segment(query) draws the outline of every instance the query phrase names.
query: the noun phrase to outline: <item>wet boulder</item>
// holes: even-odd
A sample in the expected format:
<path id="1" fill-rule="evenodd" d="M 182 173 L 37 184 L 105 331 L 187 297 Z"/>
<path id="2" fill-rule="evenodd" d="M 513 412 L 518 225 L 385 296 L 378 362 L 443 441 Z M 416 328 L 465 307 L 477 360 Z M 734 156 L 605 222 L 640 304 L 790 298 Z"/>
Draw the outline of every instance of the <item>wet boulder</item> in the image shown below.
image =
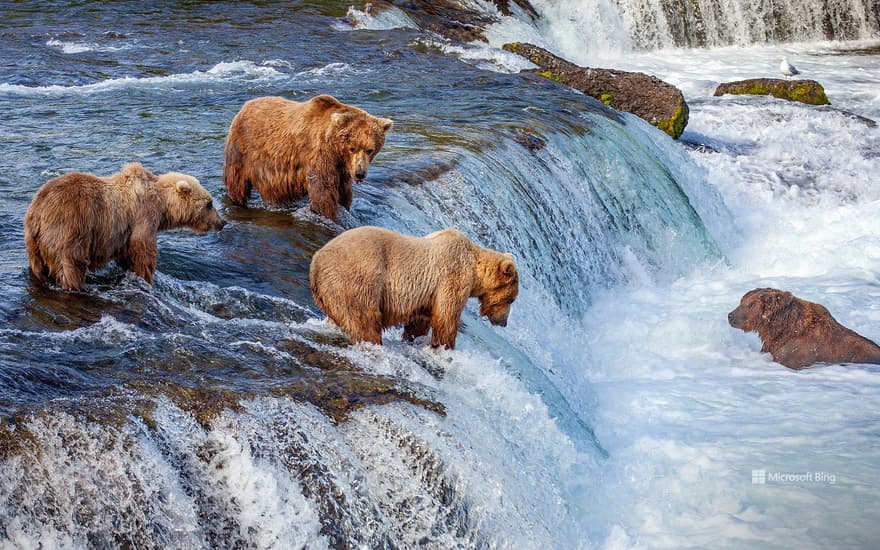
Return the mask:
<path id="1" fill-rule="evenodd" d="M 759 78 L 719 84 L 714 93 L 714 97 L 726 94 L 744 95 L 769 95 L 776 98 L 800 102 L 813 105 L 829 105 L 830 103 L 821 84 L 813 80 L 801 79 L 788 80 L 782 79 Z"/>
<path id="2" fill-rule="evenodd" d="M 433 32 L 450 40 L 463 42 L 486 41 L 484 34 L 485 29 L 499 20 L 497 16 L 474 7 L 468 3 L 457 0 L 404 0 L 388 1 L 377 0 L 369 3 L 371 10 L 381 10 L 392 4 L 402 10 L 423 30 Z M 512 0 L 516 5 L 532 19 L 538 19 L 538 13 L 528 0 Z M 511 0 L 492 0 L 500 14 L 506 16 L 512 15 Z"/>
<path id="3" fill-rule="evenodd" d="M 682 133 L 687 123 L 689 111 L 682 92 L 675 87 L 655 77 L 641 73 L 599 68 L 580 67 L 538 46 L 524 43 L 510 43 L 503 46 L 505 50 L 520 54 L 539 67 L 530 71 L 580 91 L 618 110 L 634 114 L 677 139 Z"/>

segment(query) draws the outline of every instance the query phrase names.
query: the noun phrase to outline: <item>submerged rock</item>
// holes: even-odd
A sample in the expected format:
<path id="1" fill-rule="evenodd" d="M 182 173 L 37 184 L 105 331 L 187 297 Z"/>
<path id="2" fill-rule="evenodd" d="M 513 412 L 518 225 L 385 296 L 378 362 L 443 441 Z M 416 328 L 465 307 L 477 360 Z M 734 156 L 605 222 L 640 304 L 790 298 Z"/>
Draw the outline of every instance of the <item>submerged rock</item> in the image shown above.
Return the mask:
<path id="1" fill-rule="evenodd" d="M 451 40 L 466 42 L 479 41 L 486 41 L 484 34 L 485 29 L 500 19 L 486 12 L 480 11 L 464 2 L 453 0 L 405 0 L 387 1 L 375 0 L 369 3 L 371 11 L 379 11 L 393 5 L 402 10 L 422 29 L 433 32 Z M 540 15 L 528 0 L 513 0 L 531 19 L 537 19 Z M 492 0 L 500 13 L 505 16 L 512 15 L 511 0 Z"/>
<path id="2" fill-rule="evenodd" d="M 633 113 L 676 139 L 682 134 L 688 120 L 689 110 L 681 90 L 655 77 L 646 74 L 609 69 L 582 67 L 563 59 L 540 47 L 524 43 L 510 43 L 503 46 L 505 50 L 520 54 L 539 67 L 530 71 L 552 80 L 576 89 L 618 110 Z"/>
<path id="3" fill-rule="evenodd" d="M 402 10 L 422 29 L 435 33 L 451 40 L 464 42 L 481 41 L 486 41 L 483 34 L 485 28 L 497 21 L 487 14 L 465 6 L 459 2 L 452 0 L 409 0 L 404 2 L 399 1 L 389 2 Z M 375 6 L 381 9 L 383 2 L 378 2 Z"/>
<path id="4" fill-rule="evenodd" d="M 514 0 L 515 5 L 516 4 L 533 19 L 538 19 L 539 15 L 537 11 L 528 0 Z M 509 17 L 512 13 L 510 9 L 510 0 L 493 0 L 493 2 L 502 14 Z"/>
<path id="5" fill-rule="evenodd" d="M 524 131 L 518 131 L 513 134 L 513 139 L 518 143 L 533 153 L 542 150 L 546 145 L 546 141 L 534 134 Z"/>
<path id="6" fill-rule="evenodd" d="M 813 80 L 803 79 L 794 80 L 759 78 L 719 84 L 714 93 L 714 97 L 726 94 L 743 95 L 769 95 L 776 98 L 800 102 L 813 105 L 829 105 L 830 103 L 821 84 Z"/>

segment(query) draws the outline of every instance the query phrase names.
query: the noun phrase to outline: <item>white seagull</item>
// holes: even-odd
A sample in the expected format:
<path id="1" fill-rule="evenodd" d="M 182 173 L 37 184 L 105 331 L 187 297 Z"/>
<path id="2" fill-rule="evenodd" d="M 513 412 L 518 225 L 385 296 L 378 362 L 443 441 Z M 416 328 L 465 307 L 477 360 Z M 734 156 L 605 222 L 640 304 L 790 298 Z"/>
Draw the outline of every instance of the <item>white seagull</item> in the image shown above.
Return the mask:
<path id="1" fill-rule="evenodd" d="M 780 72 L 787 77 L 789 77 L 800 74 L 800 72 L 794 66 L 789 63 L 784 56 L 781 60 L 779 67 Z"/>

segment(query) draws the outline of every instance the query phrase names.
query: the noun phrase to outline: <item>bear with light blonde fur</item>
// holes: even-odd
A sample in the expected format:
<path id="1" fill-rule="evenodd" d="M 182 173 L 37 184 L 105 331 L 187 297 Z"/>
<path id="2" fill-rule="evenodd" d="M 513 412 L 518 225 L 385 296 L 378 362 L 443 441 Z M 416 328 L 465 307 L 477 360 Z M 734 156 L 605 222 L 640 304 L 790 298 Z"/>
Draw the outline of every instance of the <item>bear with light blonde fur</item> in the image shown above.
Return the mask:
<path id="1" fill-rule="evenodd" d="M 307 101 L 298 102 L 279 97 L 261 97 L 246 102 L 230 125 L 226 143 L 223 170 L 223 181 L 230 199 L 235 205 L 246 206 L 253 188 L 258 191 L 264 203 L 286 207 L 308 195 L 311 210 L 335 222 L 339 220 L 338 209 L 340 205 L 350 210 L 352 201 L 352 180 L 363 181 L 367 175 L 369 166 L 384 144 L 386 135 L 393 125 L 392 120 L 375 117 L 356 107 L 344 104 L 330 95 L 319 95 Z"/>
<path id="2" fill-rule="evenodd" d="M 310 266 L 310 283 L 314 299 L 319 308 L 356 342 L 382 343 L 382 330 L 404 324 L 404 338 L 408 340 L 431 333 L 431 346 L 453 349 L 460 324 L 461 315 L 468 299 L 474 297 L 480 301 L 480 313 L 495 325 L 506 326 L 511 306 L 518 293 L 518 275 L 512 255 L 476 245 L 457 229 L 446 229 L 421 237 L 406 235 L 379 227 L 366 226 L 349 230 L 337 236 L 315 253 Z"/>
<path id="3" fill-rule="evenodd" d="M 119 173 L 106 177 L 80 172 L 69 173 L 49 180 L 36 193 L 25 215 L 25 241 L 31 271 L 40 282 L 57 284 L 67 290 L 78 290 L 84 287 L 87 271 L 100 269 L 113 259 L 122 269 L 131 270 L 151 284 L 157 260 L 157 232 L 186 226 L 200 232 L 222 229 L 224 222 L 214 208 L 212 197 L 192 175 L 173 172 L 157 176 L 138 163 L 125 164 Z"/>

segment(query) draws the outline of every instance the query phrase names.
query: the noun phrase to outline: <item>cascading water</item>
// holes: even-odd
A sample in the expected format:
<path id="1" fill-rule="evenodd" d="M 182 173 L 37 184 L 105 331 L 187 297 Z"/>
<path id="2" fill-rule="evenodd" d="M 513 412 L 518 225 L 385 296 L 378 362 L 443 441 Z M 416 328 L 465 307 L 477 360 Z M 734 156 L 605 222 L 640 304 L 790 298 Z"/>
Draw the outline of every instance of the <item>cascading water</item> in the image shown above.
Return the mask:
<path id="1" fill-rule="evenodd" d="M 66 67 L 35 87 L 7 81 L 0 88 L 15 108 L 14 123 L 50 116 L 58 127 L 41 129 L 66 167 L 68 147 L 77 147 L 103 174 L 117 169 L 103 142 L 62 138 L 105 112 L 134 143 L 147 144 L 147 164 L 181 165 L 180 148 L 187 152 L 187 164 L 218 197 L 219 158 L 226 126 L 242 101 L 254 95 L 317 87 L 341 96 L 354 77 L 393 94 L 365 107 L 377 114 L 394 112 L 395 129 L 365 185 L 357 186 L 353 211 L 358 221 L 418 234 L 456 225 L 483 245 L 514 252 L 523 278 L 511 325 L 500 331 L 479 320 L 471 303 L 454 353 L 401 343 L 399 331 L 387 334 L 385 347 L 352 346 L 315 311 L 307 287 L 308 258 L 332 233 L 283 211 L 225 208 L 227 231 L 202 237 L 172 234 L 160 237 L 161 256 L 154 286 L 111 269 L 97 276 L 82 294 L 40 288 L 28 282 L 20 221 L 30 193 L 10 192 L 17 177 L 39 185 L 30 167 L 44 161 L 41 150 L 19 141 L 6 169 L 4 207 L 15 214 L 4 228 L 5 249 L 0 402 L 0 538 L 16 546 L 107 547 L 408 548 L 585 546 L 605 528 L 580 521 L 591 507 L 587 490 L 608 455 L 592 431 L 589 393 L 572 390 L 569 364 L 580 359 L 566 346 L 552 352 L 547 343 L 580 336 L 577 324 L 597 291 L 628 282 L 675 277 L 719 252 L 698 214 L 720 206 L 712 192 L 693 204 L 688 197 L 705 187 L 692 164 L 669 161 L 677 152 L 636 119 L 519 77 L 481 71 L 448 57 L 417 51 L 404 31 L 390 44 L 350 33 L 341 34 L 376 50 L 371 61 L 312 65 L 330 39 L 338 40 L 337 19 L 314 17 L 315 51 L 248 51 L 255 60 L 225 61 L 180 74 L 80 78 L 70 83 Z M 152 40 L 165 40 L 165 32 L 128 39 L 124 28 L 113 35 L 48 37 L 41 44 L 49 68 L 52 56 L 116 56 L 154 64 Z M 222 51 L 228 36 L 208 28 L 202 39 L 210 56 Z M 191 59 L 186 45 L 168 62 L 170 70 Z M 410 74 L 405 89 L 385 84 Z M 63 110 L 61 117 L 41 111 L 47 103 Z M 434 109 L 423 110 L 422 97 L 435 97 Z M 301 33 L 302 18 L 288 32 Z M 249 6 L 235 16 L 247 20 Z"/>
<path id="2" fill-rule="evenodd" d="M 17 545 L 180 547 L 201 546 L 310 547 L 537 546 L 587 538 L 575 519 L 571 492 L 605 455 L 589 428 L 582 395 L 571 395 L 552 373 L 554 359 L 535 360 L 533 348 L 542 323 L 557 323 L 587 307 L 592 290 L 664 270 L 672 274 L 718 253 L 699 217 L 665 162 L 668 149 L 629 131 L 615 115 L 597 105 L 556 133 L 529 136 L 542 144 L 535 150 L 509 138 L 476 156 L 455 146 L 448 152 L 457 158 L 431 181 L 395 184 L 396 171 L 387 176 L 391 187 L 373 191 L 379 198 L 363 202 L 365 219 L 417 234 L 455 224 L 483 243 L 516 252 L 523 278 L 514 328 L 500 335 L 470 314 L 457 353 L 439 353 L 389 341 L 383 349 L 346 349 L 322 342 L 337 332 L 323 323 L 304 321 L 300 306 L 201 283 L 183 283 L 160 273 L 153 290 L 131 279 L 121 301 L 131 304 L 145 298 L 147 310 L 163 310 L 165 318 L 145 322 L 173 332 L 169 338 L 106 316 L 100 322 L 63 336 L 4 329 L 6 344 L 32 338 L 59 349 L 55 357 L 82 345 L 91 350 L 122 348 L 129 357 L 146 338 L 163 340 L 154 351 L 181 369 L 188 361 L 172 356 L 199 339 L 210 354 L 242 353 L 253 369 L 258 365 L 323 364 L 288 351 L 293 340 L 310 349 L 372 376 L 393 376 L 395 389 L 422 396 L 411 405 L 393 404 L 353 412 L 337 425 L 318 408 L 284 397 L 252 397 L 199 424 L 199 408 L 233 404 L 222 390 L 196 398 L 171 390 L 178 401 L 144 396 L 137 382 L 87 405 L 75 398 L 68 405 L 53 405 L 32 420 L 16 419 L 2 428 L 6 458 L 0 466 L 2 535 Z M 418 406 L 422 398 L 443 403 L 444 416 Z M 495 468 L 514 456 L 519 468 Z M 524 420 L 497 426 L 498 417 Z M 91 412 L 84 418 L 75 411 L 85 405 Z M 213 368 L 202 376 L 221 377 Z M 168 365 L 149 367 L 170 373 Z M 337 399 L 356 399 L 341 392 Z"/>
<path id="3" fill-rule="evenodd" d="M 755 2 L 744 0 L 725 1 L 721 0 L 638 0 L 632 1 L 618 0 L 618 4 L 635 43 L 644 48 L 679 46 L 717 46 L 733 44 L 745 45 L 760 42 L 803 41 L 830 39 L 862 39 L 876 36 L 880 28 L 880 10 L 876 2 L 860 0 L 813 0 L 809 1 L 789 0 L 771 0 Z"/>
<path id="4" fill-rule="evenodd" d="M 588 65 L 596 55 L 607 56 L 628 50 L 679 47 L 711 47 L 769 42 L 866 39 L 880 36 L 880 4 L 870 0 L 594 0 L 587 2 L 564 0 L 533 0 L 532 4 L 541 17 L 532 23 L 528 14 L 519 13 L 517 18 L 525 24 L 519 29 L 529 35 L 528 26 L 536 26 L 540 35 L 529 38 L 573 61 Z M 506 26 L 514 27 L 518 25 L 507 21 Z"/>

